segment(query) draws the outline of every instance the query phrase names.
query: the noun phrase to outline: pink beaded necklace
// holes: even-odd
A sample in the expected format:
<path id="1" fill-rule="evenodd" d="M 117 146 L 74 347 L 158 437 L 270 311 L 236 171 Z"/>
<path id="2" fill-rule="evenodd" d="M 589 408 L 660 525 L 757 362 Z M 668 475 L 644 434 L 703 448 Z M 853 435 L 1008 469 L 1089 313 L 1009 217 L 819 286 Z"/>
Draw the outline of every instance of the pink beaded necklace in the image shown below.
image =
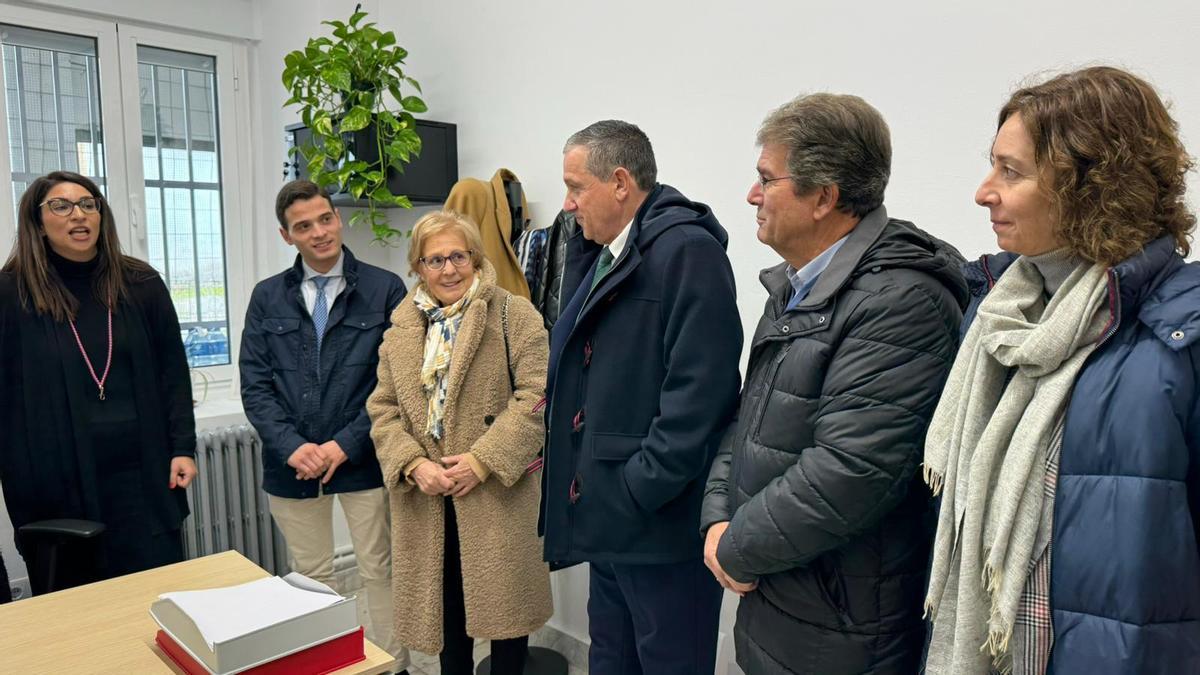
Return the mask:
<path id="1" fill-rule="evenodd" d="M 111 365 L 113 346 L 112 309 L 109 307 L 107 326 L 108 338 L 107 355 L 103 376 L 97 377 L 95 370 L 91 361 L 87 354 L 75 324 L 74 320 L 70 320 L 70 326 L 77 342 L 78 347 L 92 377 L 99 390 L 99 400 L 105 400 L 104 385 L 109 373 Z"/>

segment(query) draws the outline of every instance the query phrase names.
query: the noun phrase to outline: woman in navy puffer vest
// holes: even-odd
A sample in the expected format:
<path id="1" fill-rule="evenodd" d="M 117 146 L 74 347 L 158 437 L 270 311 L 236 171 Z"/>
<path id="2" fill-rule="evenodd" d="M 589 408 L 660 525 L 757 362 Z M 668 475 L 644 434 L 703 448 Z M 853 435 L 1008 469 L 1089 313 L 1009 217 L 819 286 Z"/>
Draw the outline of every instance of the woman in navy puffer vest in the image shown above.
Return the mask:
<path id="1" fill-rule="evenodd" d="M 965 317 L 963 343 L 927 438 L 925 476 L 942 501 L 927 604 L 934 623 L 926 661 L 927 673 L 1106 674 L 1200 673 L 1200 290 L 1200 264 L 1184 262 L 1195 221 L 1184 200 L 1185 176 L 1191 165 L 1173 121 L 1154 89 L 1133 74 L 1100 66 L 1073 72 L 1016 92 L 1001 111 L 990 170 L 975 199 L 988 209 L 1002 254 L 984 257 L 964 269 L 974 297 Z"/>

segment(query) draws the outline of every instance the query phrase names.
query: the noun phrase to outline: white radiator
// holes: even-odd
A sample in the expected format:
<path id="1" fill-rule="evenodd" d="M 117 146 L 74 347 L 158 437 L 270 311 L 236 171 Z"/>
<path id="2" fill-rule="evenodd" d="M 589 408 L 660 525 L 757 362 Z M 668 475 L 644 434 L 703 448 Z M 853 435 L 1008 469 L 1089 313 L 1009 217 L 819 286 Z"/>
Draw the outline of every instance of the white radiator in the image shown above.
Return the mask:
<path id="1" fill-rule="evenodd" d="M 270 516 L 268 498 L 262 487 L 262 446 L 260 438 L 250 425 L 202 431 L 198 434 L 196 460 L 199 474 L 187 491 L 191 514 L 182 525 L 185 551 L 188 559 L 231 550 L 237 551 L 272 574 L 283 575 L 289 571 L 286 543 Z"/>

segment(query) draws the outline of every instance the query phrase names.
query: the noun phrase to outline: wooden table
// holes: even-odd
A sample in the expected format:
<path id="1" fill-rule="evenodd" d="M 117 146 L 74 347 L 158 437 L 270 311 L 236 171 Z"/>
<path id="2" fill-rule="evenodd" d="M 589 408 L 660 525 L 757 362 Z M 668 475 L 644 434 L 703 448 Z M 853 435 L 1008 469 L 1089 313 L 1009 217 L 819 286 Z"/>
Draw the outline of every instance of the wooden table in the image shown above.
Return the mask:
<path id="1" fill-rule="evenodd" d="M 0 674 L 64 673 L 108 673 L 124 675 L 183 673 L 155 643 L 157 625 L 149 614 L 149 606 L 162 592 L 190 590 L 237 585 L 270 575 L 237 552 L 226 552 L 8 604 L 0 605 Z M 372 643 L 365 641 L 366 660 L 337 671 L 334 675 L 372 675 L 388 672 L 395 663 L 390 656 Z"/>

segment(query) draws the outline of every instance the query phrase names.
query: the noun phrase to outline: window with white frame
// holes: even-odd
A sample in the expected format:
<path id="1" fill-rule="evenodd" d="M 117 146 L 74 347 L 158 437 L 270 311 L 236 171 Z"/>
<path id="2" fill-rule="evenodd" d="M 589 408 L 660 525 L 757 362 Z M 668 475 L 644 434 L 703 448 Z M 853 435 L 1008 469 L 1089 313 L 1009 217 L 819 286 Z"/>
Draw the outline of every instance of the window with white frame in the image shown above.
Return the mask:
<path id="1" fill-rule="evenodd" d="M 0 233 L 15 233 L 15 206 L 30 182 L 53 170 L 68 170 L 89 176 L 100 185 L 115 214 L 124 250 L 151 263 L 163 276 L 179 316 L 182 337 L 191 367 L 208 369 L 216 379 L 232 378 L 235 340 L 249 280 L 241 278 L 247 266 L 236 246 L 230 247 L 226 225 L 241 206 L 236 178 L 241 160 L 235 155 L 238 107 L 234 105 L 234 46 L 217 40 L 7 6 L 0 10 L 0 49 L 3 53 L 3 101 L 7 131 L 0 140 L 0 184 L 10 182 L 14 208 L 0 212 Z"/>
<path id="2" fill-rule="evenodd" d="M 145 218 L 150 262 L 164 275 L 179 317 L 190 364 L 194 367 L 230 363 L 228 312 L 217 126 L 215 58 L 140 45 L 138 49 L 139 89 L 145 195 Z"/>
<path id="3" fill-rule="evenodd" d="M 104 158 L 102 148 L 100 97 L 95 39 L 10 25 L 0 25 L 0 39 L 3 45 L 3 63 L 14 208 L 30 182 L 49 171 L 66 170 L 88 176 L 104 187 Z"/>

